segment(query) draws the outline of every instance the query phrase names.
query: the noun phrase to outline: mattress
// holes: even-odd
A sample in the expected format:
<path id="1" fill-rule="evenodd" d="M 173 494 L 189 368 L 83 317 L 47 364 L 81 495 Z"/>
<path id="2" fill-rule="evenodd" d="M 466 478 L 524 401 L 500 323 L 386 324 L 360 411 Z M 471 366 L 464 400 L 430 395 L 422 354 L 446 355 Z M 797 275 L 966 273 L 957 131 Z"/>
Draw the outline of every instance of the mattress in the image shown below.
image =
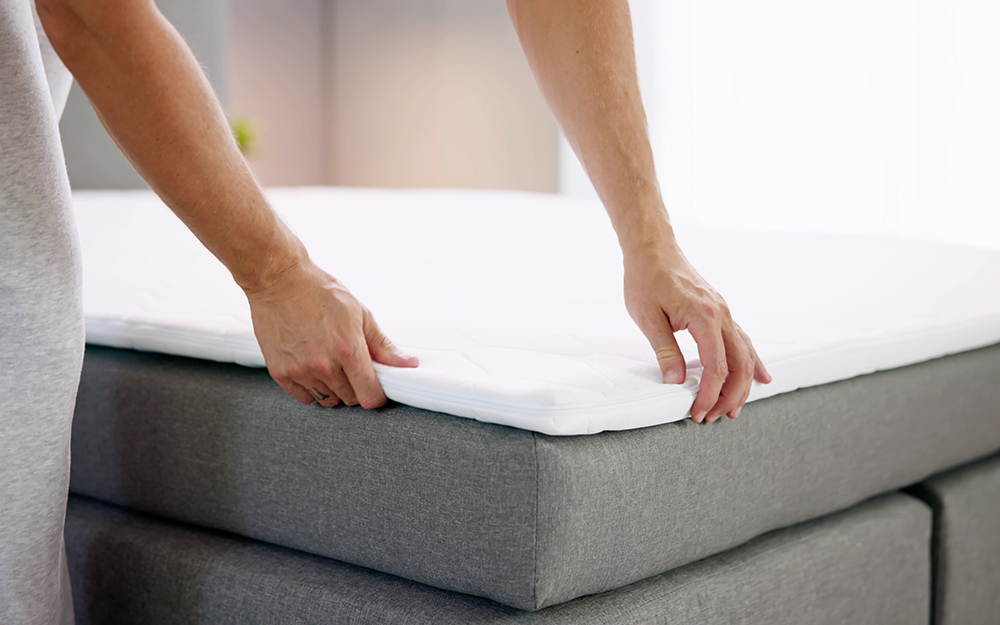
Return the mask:
<path id="1" fill-rule="evenodd" d="M 935 512 L 934 533 L 934 623 L 941 625 L 983 624 L 995 623 L 1000 612 L 1000 455 L 938 476 L 914 488 L 911 492 L 929 503 Z"/>
<path id="2" fill-rule="evenodd" d="M 644 427 L 685 419 L 698 388 L 700 368 L 694 343 L 685 332 L 678 336 L 690 372 L 685 385 L 663 385 L 651 349 L 625 312 L 621 294 L 622 270 L 616 238 L 599 203 L 543 194 L 446 190 L 406 191 L 299 188 L 268 190 L 271 203 L 301 237 L 317 263 L 339 278 L 368 306 L 391 339 L 422 362 L 415 370 L 375 365 L 379 380 L 388 398 L 420 408 L 555 435 L 574 435 Z M 981 347 L 1000 341 L 1000 254 L 982 250 L 882 238 L 740 232 L 677 227 L 680 242 L 694 265 L 726 298 L 775 380 L 769 385 L 754 384 L 749 401 Z M 244 296 L 225 271 L 150 191 L 74 193 L 84 258 L 84 302 L 88 342 L 262 367 Z"/>
<path id="3" fill-rule="evenodd" d="M 395 577 L 221 533 L 168 522 L 76 497 L 70 497 L 66 521 L 66 543 L 78 625 L 130 624 L 165 625 L 200 625 L 292 623 L 374 625 L 401 623 L 412 625 L 584 625 L 672 623 L 783 625 L 810 623 L 877 623 L 881 625 L 921 625 L 929 621 L 930 513 L 924 504 L 895 493 L 837 515 L 768 535 L 736 550 L 627 587 L 578 599 L 531 614 L 482 599 L 443 591 Z"/>
<path id="4" fill-rule="evenodd" d="M 615 589 L 733 548 L 764 533 L 822 516 L 1000 450 L 1000 344 L 769 398 L 748 405 L 740 419 L 703 427 L 686 420 L 653 427 L 585 436 L 550 436 L 393 403 L 375 411 L 354 407 L 331 410 L 290 401 L 265 370 L 212 361 L 91 345 L 87 347 L 73 425 L 70 491 L 164 518 L 234 533 L 529 610 L 537 610 L 587 595 Z"/>

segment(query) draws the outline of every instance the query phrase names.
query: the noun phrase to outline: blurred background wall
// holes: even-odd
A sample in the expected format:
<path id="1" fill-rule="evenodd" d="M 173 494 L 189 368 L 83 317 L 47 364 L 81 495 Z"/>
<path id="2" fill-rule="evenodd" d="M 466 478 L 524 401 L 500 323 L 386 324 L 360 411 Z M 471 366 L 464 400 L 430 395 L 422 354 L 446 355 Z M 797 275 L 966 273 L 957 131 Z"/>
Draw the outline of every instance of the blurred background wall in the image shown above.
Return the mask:
<path id="1" fill-rule="evenodd" d="M 553 192 L 557 190 L 558 130 L 540 94 L 521 51 L 503 0 L 336 0 L 332 22 L 330 154 L 327 179 L 334 184 L 373 186 L 451 186 L 519 189 Z"/>
<path id="2" fill-rule="evenodd" d="M 258 177 L 266 185 L 305 185 L 328 184 L 328 158 L 331 150 L 328 144 L 328 127 L 332 115 L 329 84 L 329 73 L 332 60 L 328 37 L 334 6 L 329 0 L 228 0 L 227 72 L 230 77 L 227 108 L 231 116 L 245 121 L 258 134 L 249 156 Z"/>
<path id="3" fill-rule="evenodd" d="M 443 186 L 557 191 L 558 179 L 558 129 L 536 87 L 502 0 L 157 0 L 157 5 L 183 34 L 206 69 L 229 114 L 256 129 L 257 142 L 249 158 L 261 182 L 268 186 L 332 184 L 352 186 L 417 187 Z M 61 126 L 73 188 L 130 188 L 144 185 L 107 137 L 79 88 L 75 86 Z"/>
<path id="4" fill-rule="evenodd" d="M 1000 4 L 989 0 L 900 0 L 803 3 L 796 0 L 631 0 L 639 72 L 661 187 L 675 221 L 719 227 L 913 236 L 1000 248 L 1000 50 Z M 190 42 L 231 115 L 247 122 L 260 135 L 250 160 L 264 185 L 326 184 L 401 187 L 448 186 L 521 189 L 593 196 L 593 190 L 538 93 L 501 0 L 158 0 L 158 5 Z M 129 187 L 142 184 L 105 135 L 82 94 L 75 87 L 62 126 L 71 181 L 76 188 Z"/>
<path id="5" fill-rule="evenodd" d="M 75 188 L 142 188 L 146 186 L 108 136 L 79 86 L 74 81 L 60 125 L 60 129 L 71 185 Z M 228 98 L 230 80 L 227 65 L 227 35 L 228 9 L 226 0 L 159 0 L 157 5 L 163 13 L 181 32 L 205 69 L 216 91 L 225 103 Z"/>

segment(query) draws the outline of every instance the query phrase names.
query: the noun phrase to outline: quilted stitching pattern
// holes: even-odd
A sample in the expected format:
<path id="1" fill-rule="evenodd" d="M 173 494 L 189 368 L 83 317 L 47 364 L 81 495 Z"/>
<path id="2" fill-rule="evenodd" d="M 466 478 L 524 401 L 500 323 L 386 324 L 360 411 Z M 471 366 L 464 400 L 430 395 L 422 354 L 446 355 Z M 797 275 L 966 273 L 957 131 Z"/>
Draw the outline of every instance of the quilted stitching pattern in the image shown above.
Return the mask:
<path id="1" fill-rule="evenodd" d="M 569 435 L 648 426 L 686 418 L 700 374 L 696 348 L 685 332 L 678 336 L 690 369 L 684 386 L 663 386 L 650 349 L 628 317 L 621 300 L 621 260 L 613 234 L 599 205 L 574 199 L 527 193 L 456 191 L 393 191 L 314 188 L 272 190 L 269 196 L 321 265 L 342 279 L 372 310 L 394 342 L 423 359 L 419 369 L 376 368 L 388 397 L 415 406 L 551 434 Z M 776 379 L 770 386 L 755 385 L 751 400 L 1000 342 L 1000 253 L 889 239 L 677 229 L 691 261 L 723 293 Z M 85 307 L 89 342 L 262 366 L 244 298 L 227 273 L 150 192 L 80 192 L 75 195 L 85 261 Z M 378 236 L 378 254 L 370 252 L 369 239 Z"/>

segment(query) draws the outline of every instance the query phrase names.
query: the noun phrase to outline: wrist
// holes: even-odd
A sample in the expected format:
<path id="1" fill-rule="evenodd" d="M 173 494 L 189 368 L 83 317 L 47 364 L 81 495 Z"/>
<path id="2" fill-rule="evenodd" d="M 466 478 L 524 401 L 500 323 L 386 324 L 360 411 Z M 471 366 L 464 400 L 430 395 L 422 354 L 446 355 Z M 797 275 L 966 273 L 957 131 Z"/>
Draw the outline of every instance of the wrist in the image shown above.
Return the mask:
<path id="1" fill-rule="evenodd" d="M 627 227 L 621 229 L 618 234 L 619 241 L 626 264 L 632 261 L 673 252 L 679 250 L 674 231 L 664 210 L 661 215 L 655 214 L 644 215 L 642 219 L 636 219 Z"/>
<path id="2" fill-rule="evenodd" d="M 253 265 L 240 273 L 233 272 L 234 279 L 247 295 L 270 291 L 285 278 L 293 274 L 308 270 L 311 265 L 311 260 L 306 250 L 299 240 L 289 233 L 289 237 L 286 244 L 277 246 L 273 251 L 261 255 Z"/>

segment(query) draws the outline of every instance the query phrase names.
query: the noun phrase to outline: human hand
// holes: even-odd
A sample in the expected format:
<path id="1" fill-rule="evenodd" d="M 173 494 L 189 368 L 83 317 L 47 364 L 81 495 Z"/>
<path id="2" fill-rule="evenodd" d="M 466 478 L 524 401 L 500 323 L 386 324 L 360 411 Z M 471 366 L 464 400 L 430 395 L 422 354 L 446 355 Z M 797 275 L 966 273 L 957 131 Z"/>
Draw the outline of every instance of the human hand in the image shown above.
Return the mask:
<path id="1" fill-rule="evenodd" d="M 285 271 L 266 285 L 253 291 L 245 290 L 250 305 L 254 329 L 269 372 L 279 385 L 304 405 L 316 401 L 329 408 L 342 402 L 351 406 L 359 404 L 367 410 L 385 405 L 386 398 L 374 373 L 373 361 L 396 367 L 414 367 L 419 364 L 417 358 L 403 355 L 380 330 L 371 313 L 336 279 L 307 260 Z"/>
<path id="2" fill-rule="evenodd" d="M 725 300 L 702 278 L 686 259 L 670 233 L 625 251 L 625 302 L 629 314 L 649 341 L 655 352 L 665 383 L 683 383 L 686 377 L 685 360 L 674 337 L 675 332 L 687 329 L 696 341 L 703 370 L 699 392 L 690 410 L 694 422 L 713 422 L 724 414 L 736 419 L 749 396 L 753 379 L 769 384 L 772 379 L 757 355 L 749 338 L 734 321 Z"/>

